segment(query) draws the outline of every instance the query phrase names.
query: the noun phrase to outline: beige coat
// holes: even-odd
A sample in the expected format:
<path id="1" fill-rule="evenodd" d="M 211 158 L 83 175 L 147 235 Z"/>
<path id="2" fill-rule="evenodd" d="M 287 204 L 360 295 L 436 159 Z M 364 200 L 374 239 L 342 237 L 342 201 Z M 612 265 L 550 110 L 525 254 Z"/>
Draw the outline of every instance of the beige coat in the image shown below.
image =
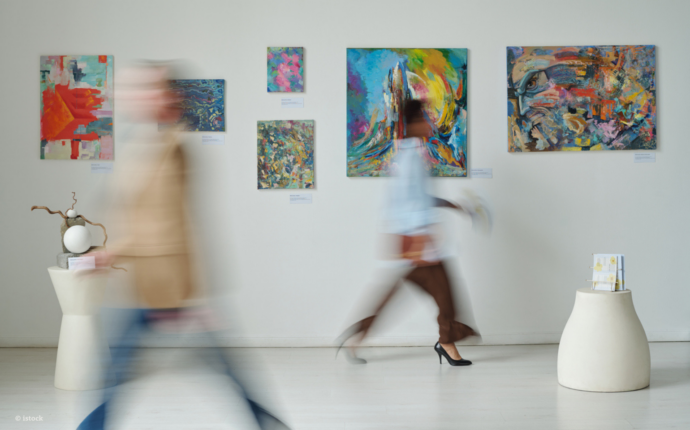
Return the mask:
<path id="1" fill-rule="evenodd" d="M 110 249 L 120 260 L 128 262 L 134 267 L 134 281 L 137 295 L 147 308 L 179 308 L 196 292 L 192 275 L 191 252 L 188 229 L 186 191 L 186 164 L 184 152 L 173 130 L 157 135 L 151 135 L 150 140 L 129 143 L 129 152 L 119 169 L 116 186 L 118 197 L 117 215 L 125 236 Z"/>

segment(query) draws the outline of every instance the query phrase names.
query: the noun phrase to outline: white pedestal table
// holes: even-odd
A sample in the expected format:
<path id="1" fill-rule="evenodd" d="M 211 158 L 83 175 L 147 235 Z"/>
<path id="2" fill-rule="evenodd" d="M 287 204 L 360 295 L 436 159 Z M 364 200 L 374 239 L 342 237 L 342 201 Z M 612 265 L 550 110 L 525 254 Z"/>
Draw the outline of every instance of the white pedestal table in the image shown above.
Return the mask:
<path id="1" fill-rule="evenodd" d="M 650 352 L 646 334 L 633 306 L 631 291 L 627 290 L 615 292 L 597 291 L 587 288 L 577 290 L 574 308 L 563 332 L 558 351 L 558 382 L 565 387 L 583 391 L 604 392 L 618 392 L 638 390 L 650 386 Z"/>
<path id="2" fill-rule="evenodd" d="M 54 266 L 47 268 L 63 313 L 57 355 L 54 387 L 65 390 L 89 390 L 104 388 L 104 375 L 110 360 L 110 355 L 107 343 L 102 330 L 99 310 L 103 300 L 107 279 L 105 275 L 81 273 Z"/>

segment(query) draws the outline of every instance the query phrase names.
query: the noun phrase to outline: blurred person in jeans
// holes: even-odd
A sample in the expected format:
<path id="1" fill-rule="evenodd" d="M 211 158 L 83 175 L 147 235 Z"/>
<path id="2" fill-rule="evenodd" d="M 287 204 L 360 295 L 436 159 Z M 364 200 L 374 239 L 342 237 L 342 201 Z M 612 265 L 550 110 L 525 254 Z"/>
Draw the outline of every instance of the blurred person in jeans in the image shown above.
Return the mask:
<path id="1" fill-rule="evenodd" d="M 145 131 L 129 141 L 120 158 L 114 180 L 115 216 L 123 234 L 121 240 L 106 251 L 93 252 L 97 268 L 108 268 L 114 263 L 125 263 L 134 269 L 133 280 L 139 305 L 130 321 L 126 324 L 123 336 L 112 349 L 112 361 L 107 378 L 114 386 L 105 389 L 103 402 L 84 419 L 77 430 L 103 430 L 111 412 L 111 403 L 118 386 L 125 381 L 138 349 L 138 343 L 145 332 L 159 326 L 181 324 L 183 319 L 192 319 L 201 326 L 201 337 L 205 337 L 211 346 L 203 349 L 220 367 L 234 384 L 247 404 L 260 428 L 288 428 L 249 396 L 247 388 L 238 379 L 222 349 L 217 346 L 213 332 L 216 328 L 208 308 L 198 304 L 203 303 L 194 269 L 187 205 L 187 163 L 176 124 L 180 120 L 182 112 L 181 105 L 184 95 L 175 93 L 170 84 L 180 66 L 173 63 L 160 63 L 148 62 L 121 72 L 121 81 L 118 87 L 118 98 L 133 122 L 142 124 Z M 156 123 L 163 125 L 160 132 L 154 128 Z"/>

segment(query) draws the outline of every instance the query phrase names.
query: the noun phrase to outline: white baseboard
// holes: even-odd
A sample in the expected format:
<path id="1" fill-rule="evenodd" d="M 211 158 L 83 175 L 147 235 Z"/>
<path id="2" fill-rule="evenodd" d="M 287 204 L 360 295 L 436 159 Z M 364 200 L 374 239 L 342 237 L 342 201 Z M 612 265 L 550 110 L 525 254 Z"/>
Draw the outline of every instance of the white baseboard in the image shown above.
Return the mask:
<path id="1" fill-rule="evenodd" d="M 46 336 L 0 336 L 0 347 L 57 347 L 58 341 L 58 337 Z"/>
<path id="2" fill-rule="evenodd" d="M 335 347 L 335 337 L 256 337 L 220 336 L 217 340 L 220 347 Z M 461 343 L 465 345 L 518 345 L 541 344 L 558 344 L 562 333 L 531 333 L 529 334 L 494 334 L 484 335 L 481 340 L 472 338 Z M 373 336 L 367 339 L 366 346 L 400 346 L 405 347 L 433 345 L 437 341 L 437 337 L 415 336 L 411 337 L 395 336 Z M 186 334 L 177 336 L 173 335 L 154 335 L 146 335 L 144 342 L 144 347 L 165 347 L 206 346 L 197 336 Z M 0 336 L 0 347 L 57 347 L 58 337 L 34 336 Z M 690 341 L 690 330 L 667 332 L 647 332 L 649 342 L 685 342 Z"/>

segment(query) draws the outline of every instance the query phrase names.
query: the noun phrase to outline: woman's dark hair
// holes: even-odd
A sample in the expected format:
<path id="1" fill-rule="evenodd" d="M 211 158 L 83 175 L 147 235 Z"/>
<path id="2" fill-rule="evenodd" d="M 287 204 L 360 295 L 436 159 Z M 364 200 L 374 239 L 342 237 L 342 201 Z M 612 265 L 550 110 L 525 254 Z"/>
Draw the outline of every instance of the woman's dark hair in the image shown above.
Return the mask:
<path id="1" fill-rule="evenodd" d="M 411 99 L 406 101 L 404 108 L 404 115 L 405 123 L 411 123 L 419 120 L 423 120 L 423 105 L 421 101 L 415 99 Z"/>

